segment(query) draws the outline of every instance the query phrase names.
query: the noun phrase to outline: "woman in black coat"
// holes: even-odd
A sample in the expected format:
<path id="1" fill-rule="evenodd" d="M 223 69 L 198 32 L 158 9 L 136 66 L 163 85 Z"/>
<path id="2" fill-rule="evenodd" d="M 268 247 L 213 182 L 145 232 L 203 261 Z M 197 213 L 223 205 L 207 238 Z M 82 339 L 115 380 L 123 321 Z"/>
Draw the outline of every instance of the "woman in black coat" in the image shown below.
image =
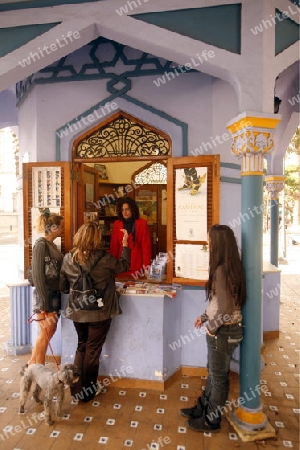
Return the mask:
<path id="1" fill-rule="evenodd" d="M 71 387 L 71 393 L 75 400 L 90 401 L 97 394 L 97 380 L 99 369 L 99 358 L 113 317 L 122 313 L 119 304 L 119 298 L 115 286 L 115 274 L 128 271 L 130 264 L 130 250 L 127 246 L 128 235 L 125 229 L 123 233 L 123 250 L 119 259 L 100 249 L 101 241 L 101 234 L 96 223 L 90 222 L 80 227 L 74 238 L 74 246 L 70 253 L 65 255 L 61 269 L 60 290 L 66 293 L 70 292 L 67 308 L 64 312 L 66 317 L 72 320 L 78 336 L 78 343 L 74 363 L 78 368 L 81 376 L 79 381 Z M 75 301 L 73 288 L 81 271 L 88 273 L 92 281 L 93 287 L 98 293 L 99 300 L 90 295 L 91 301 L 81 301 L 79 305 Z"/>

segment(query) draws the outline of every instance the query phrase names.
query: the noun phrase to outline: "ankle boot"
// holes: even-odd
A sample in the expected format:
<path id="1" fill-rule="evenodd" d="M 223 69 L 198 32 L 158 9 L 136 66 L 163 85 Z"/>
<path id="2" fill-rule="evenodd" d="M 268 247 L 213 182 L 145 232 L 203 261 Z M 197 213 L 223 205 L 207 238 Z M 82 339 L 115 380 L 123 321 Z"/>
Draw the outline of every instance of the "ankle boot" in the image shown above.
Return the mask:
<path id="1" fill-rule="evenodd" d="M 187 422 L 187 426 L 191 429 L 198 432 L 206 432 L 215 433 L 220 431 L 220 422 L 216 423 L 213 423 L 209 422 L 209 421 L 205 415 L 203 415 L 199 418 L 190 418 Z"/>

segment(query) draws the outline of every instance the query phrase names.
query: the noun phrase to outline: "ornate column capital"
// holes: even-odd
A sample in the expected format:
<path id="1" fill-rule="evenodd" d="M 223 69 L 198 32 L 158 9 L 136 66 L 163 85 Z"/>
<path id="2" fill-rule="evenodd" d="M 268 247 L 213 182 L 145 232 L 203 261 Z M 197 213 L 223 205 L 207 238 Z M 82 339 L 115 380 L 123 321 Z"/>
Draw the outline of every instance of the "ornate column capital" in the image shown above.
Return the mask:
<path id="1" fill-rule="evenodd" d="M 270 195 L 271 200 L 278 200 L 279 198 L 279 192 L 283 190 L 285 182 L 285 176 L 277 175 L 269 175 L 265 177 L 266 188 Z"/>
<path id="2" fill-rule="evenodd" d="M 265 155 L 271 153 L 274 147 L 274 139 L 273 141 L 274 130 L 280 120 L 279 116 L 273 114 L 267 115 L 256 112 L 248 112 L 246 111 L 230 121 L 227 125 L 227 128 L 231 133 L 233 141 L 231 149 L 235 156 L 242 160 L 242 176 L 251 175 L 263 175 L 263 159 Z"/>

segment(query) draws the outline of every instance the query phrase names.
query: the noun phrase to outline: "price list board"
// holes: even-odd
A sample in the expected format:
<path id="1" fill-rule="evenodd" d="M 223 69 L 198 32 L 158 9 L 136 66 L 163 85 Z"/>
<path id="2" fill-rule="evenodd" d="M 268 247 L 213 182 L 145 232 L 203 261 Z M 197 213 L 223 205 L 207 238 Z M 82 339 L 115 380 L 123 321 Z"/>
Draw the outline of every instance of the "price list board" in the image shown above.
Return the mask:
<path id="1" fill-rule="evenodd" d="M 33 201 L 33 207 L 61 207 L 61 167 L 33 167 L 32 170 Z"/>

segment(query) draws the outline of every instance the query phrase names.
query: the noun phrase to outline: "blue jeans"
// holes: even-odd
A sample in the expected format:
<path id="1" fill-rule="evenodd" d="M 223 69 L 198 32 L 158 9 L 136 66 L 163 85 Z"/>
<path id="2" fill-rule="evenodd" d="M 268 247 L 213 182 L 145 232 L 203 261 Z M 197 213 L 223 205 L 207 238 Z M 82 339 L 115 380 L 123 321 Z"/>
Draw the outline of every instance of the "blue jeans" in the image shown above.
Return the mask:
<path id="1" fill-rule="evenodd" d="M 208 375 L 205 390 L 200 398 L 198 399 L 208 421 L 213 424 L 219 424 L 221 420 L 222 410 L 228 397 L 229 387 L 229 377 L 230 363 L 233 352 L 242 340 L 243 336 L 243 328 L 241 323 L 229 325 L 224 325 L 219 328 L 215 337 L 206 335 L 208 354 L 208 363 L 207 361 Z"/>

